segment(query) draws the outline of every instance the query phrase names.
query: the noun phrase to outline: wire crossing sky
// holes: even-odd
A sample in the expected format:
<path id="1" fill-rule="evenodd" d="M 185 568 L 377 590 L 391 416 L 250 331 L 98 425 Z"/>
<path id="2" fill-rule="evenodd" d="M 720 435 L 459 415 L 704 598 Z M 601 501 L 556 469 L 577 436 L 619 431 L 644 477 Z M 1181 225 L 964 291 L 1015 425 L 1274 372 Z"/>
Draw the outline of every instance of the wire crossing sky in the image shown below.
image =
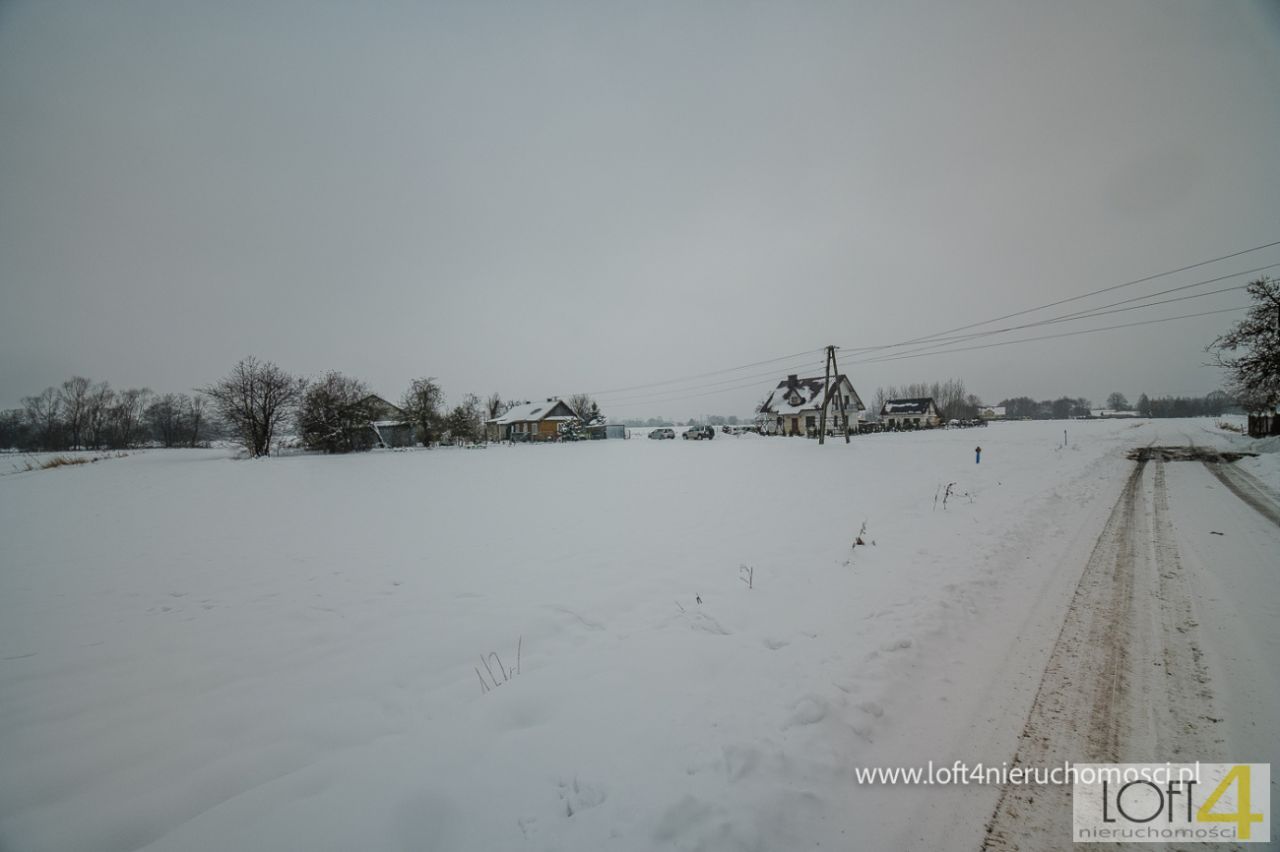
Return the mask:
<path id="1" fill-rule="evenodd" d="M 452 402 L 469 393 L 527 400 L 591 389 L 620 416 L 745 414 L 781 376 L 821 368 L 823 345 L 841 344 L 840 363 L 865 398 L 881 385 L 960 378 L 981 398 L 1203 394 L 1222 384 L 1203 351 L 1247 300 L 1237 287 L 1280 264 L 1280 97 L 1280 6 L 1273 2 L 1175 0 L 860 4 L 349 3 L 326 0 L 8 0 L 0 4 L 0 409 L 74 375 L 166 392 L 208 385 L 250 353 L 305 376 L 339 369 L 395 400 L 415 377 L 435 376 Z"/>

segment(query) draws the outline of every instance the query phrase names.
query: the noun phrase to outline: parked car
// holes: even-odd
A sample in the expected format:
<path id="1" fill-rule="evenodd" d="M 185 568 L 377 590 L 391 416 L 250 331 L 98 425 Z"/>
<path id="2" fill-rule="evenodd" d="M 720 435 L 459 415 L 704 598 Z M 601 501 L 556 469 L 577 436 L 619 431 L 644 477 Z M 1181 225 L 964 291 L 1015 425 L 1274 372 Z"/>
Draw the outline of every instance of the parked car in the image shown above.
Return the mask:
<path id="1" fill-rule="evenodd" d="M 648 437 L 651 439 L 674 439 L 675 435 L 674 430 L 670 428 L 658 428 L 650 431 Z"/>
<path id="2" fill-rule="evenodd" d="M 709 440 L 714 438 L 715 432 L 714 428 L 710 426 L 691 426 L 683 434 L 683 438 L 687 440 Z"/>

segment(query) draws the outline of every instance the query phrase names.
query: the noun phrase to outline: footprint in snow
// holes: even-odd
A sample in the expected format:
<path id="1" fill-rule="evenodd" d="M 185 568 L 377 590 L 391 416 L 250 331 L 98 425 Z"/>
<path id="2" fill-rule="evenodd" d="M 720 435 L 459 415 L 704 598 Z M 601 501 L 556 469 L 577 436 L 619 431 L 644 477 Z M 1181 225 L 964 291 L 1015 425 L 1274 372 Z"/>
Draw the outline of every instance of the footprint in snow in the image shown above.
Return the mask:
<path id="1" fill-rule="evenodd" d="M 558 782 L 558 795 L 564 807 L 564 813 L 567 818 L 571 818 L 577 813 L 594 807 L 604 802 L 607 797 L 606 792 L 603 788 L 580 782 L 575 775 L 570 782 L 562 781 Z"/>
<path id="2" fill-rule="evenodd" d="M 859 704 L 858 708 L 864 712 L 876 718 L 882 717 L 884 713 L 882 706 L 873 701 L 867 701 Z"/>
<path id="3" fill-rule="evenodd" d="M 700 612 L 694 616 L 691 626 L 692 629 L 717 635 L 731 635 L 732 632 L 721 625 L 715 618 Z"/>
<path id="4" fill-rule="evenodd" d="M 823 698 L 816 695 L 806 695 L 799 699 L 793 706 L 793 711 L 782 726 L 784 730 L 797 726 L 804 726 L 818 723 L 826 717 L 829 711 L 829 703 Z"/>

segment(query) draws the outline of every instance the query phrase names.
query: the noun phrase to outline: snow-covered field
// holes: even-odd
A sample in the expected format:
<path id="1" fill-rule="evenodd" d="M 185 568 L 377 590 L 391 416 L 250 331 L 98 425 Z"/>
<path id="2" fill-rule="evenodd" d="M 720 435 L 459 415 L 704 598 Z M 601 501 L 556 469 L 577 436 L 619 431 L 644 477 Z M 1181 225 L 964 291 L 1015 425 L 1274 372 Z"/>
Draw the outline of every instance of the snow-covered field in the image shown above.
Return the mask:
<path id="1" fill-rule="evenodd" d="M 151 451 L 89 465 L 0 476 L 0 850 L 501 850 L 906 848 L 948 835 L 962 848 L 979 844 L 998 791 L 865 787 L 854 782 L 854 767 L 1009 760 L 1076 579 L 1130 469 L 1123 451 L 1152 441 L 1249 446 L 1205 421 L 1000 423 L 981 429 L 859 436 L 851 443 L 720 435 L 712 442 L 634 440 L 238 461 L 225 451 Z M 1280 453 L 1241 463 L 1280 491 Z"/>

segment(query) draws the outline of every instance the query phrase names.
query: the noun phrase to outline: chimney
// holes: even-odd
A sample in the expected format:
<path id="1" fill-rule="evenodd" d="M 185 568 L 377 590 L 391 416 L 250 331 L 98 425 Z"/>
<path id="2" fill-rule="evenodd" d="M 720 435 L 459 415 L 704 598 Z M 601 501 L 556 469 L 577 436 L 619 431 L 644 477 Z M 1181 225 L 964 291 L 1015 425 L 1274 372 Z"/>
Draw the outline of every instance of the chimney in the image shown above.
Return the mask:
<path id="1" fill-rule="evenodd" d="M 789 374 L 787 378 L 788 385 L 793 387 L 798 384 L 798 374 Z"/>

